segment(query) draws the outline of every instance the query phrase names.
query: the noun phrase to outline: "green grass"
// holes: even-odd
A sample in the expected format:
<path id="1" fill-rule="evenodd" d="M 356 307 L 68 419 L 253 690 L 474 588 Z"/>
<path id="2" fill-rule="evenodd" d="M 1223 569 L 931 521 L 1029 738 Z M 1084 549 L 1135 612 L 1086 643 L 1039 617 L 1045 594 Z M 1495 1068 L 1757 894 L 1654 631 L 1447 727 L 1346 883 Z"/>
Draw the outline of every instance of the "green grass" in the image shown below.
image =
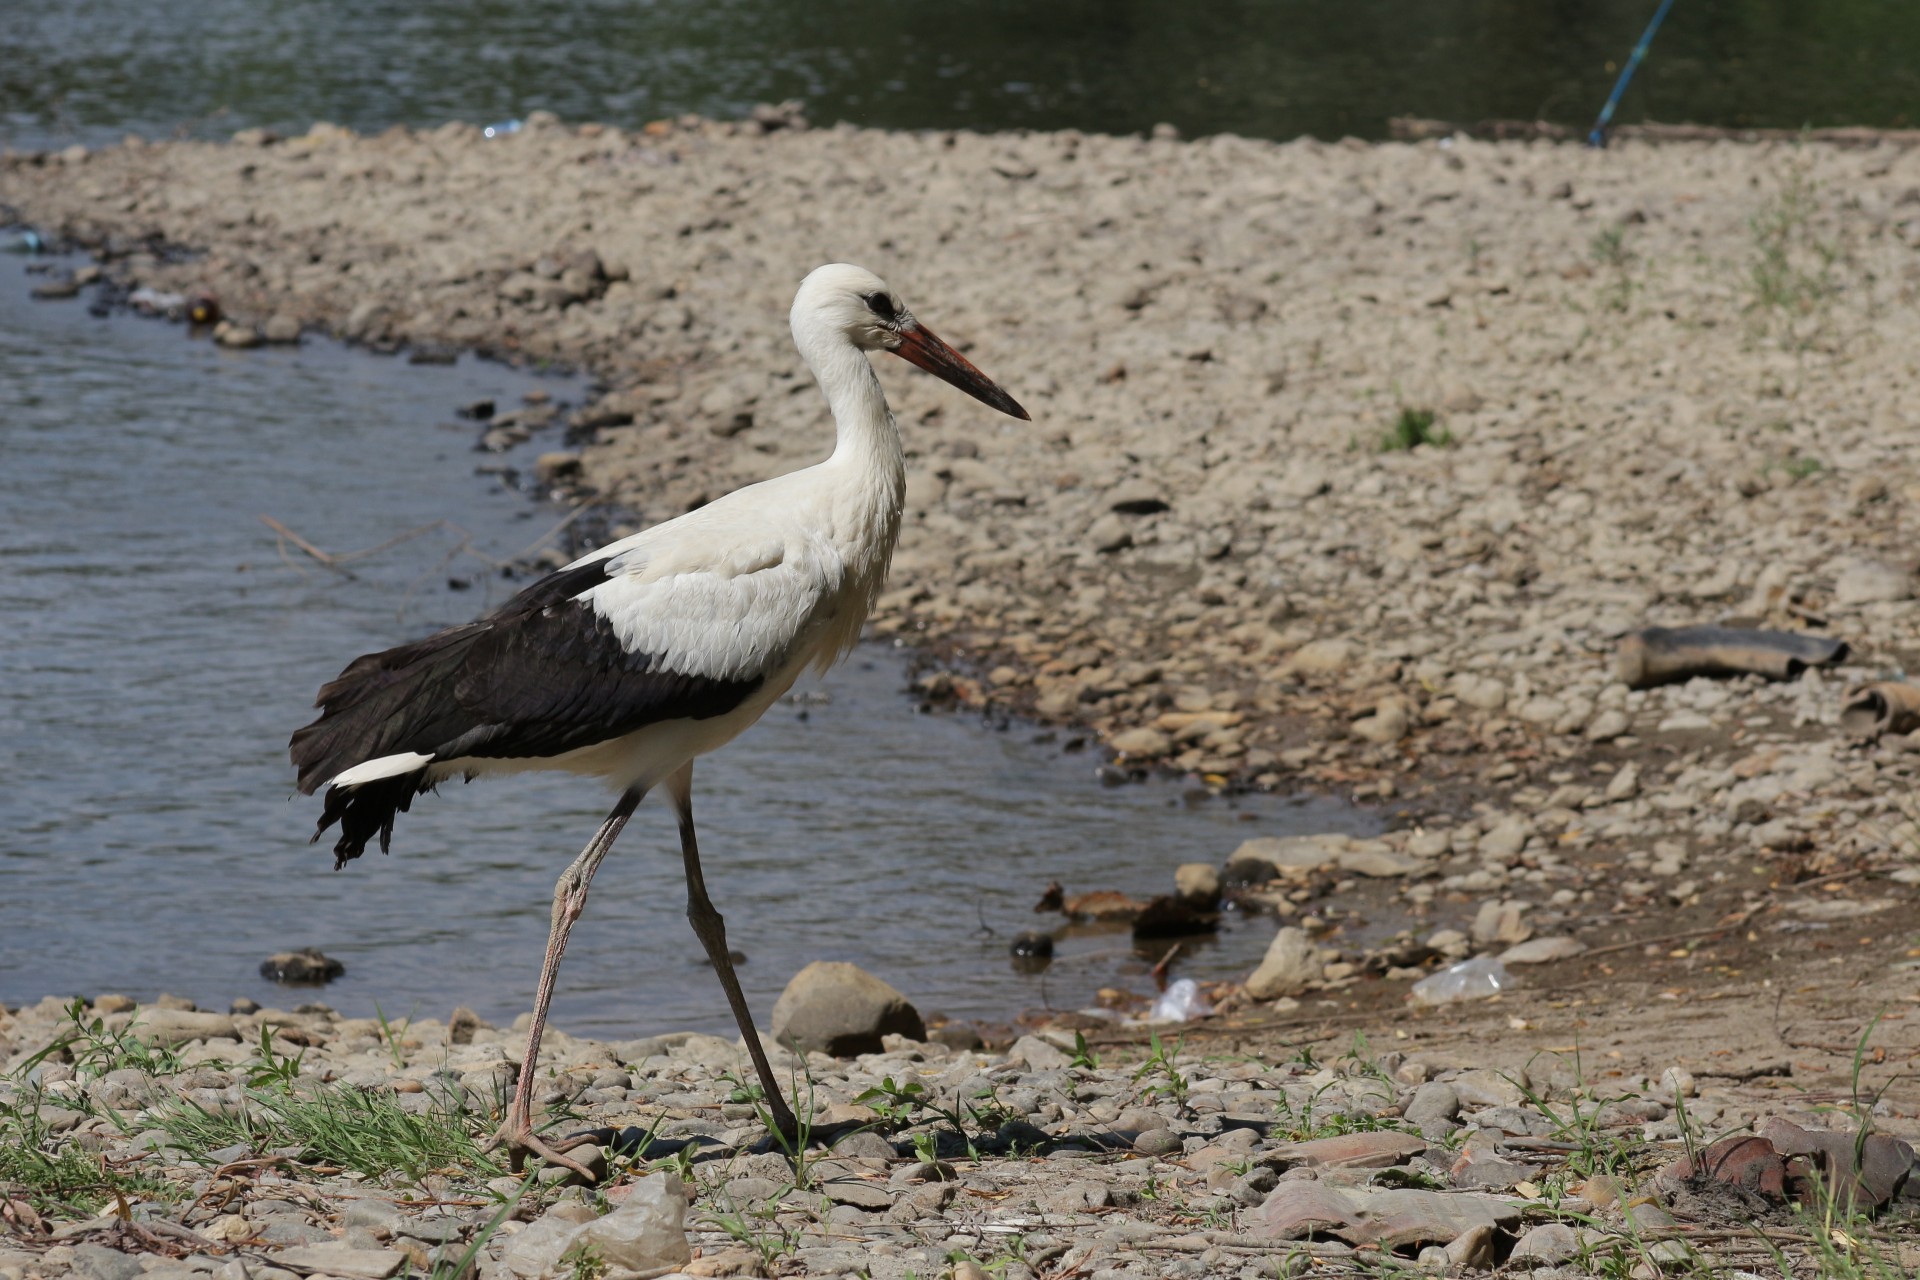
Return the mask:
<path id="1" fill-rule="evenodd" d="M 36 1100 L 20 1105 L 0 1104 L 0 1198 L 21 1198 L 38 1213 L 49 1218 L 91 1218 L 108 1207 L 136 1200 L 170 1200 L 178 1197 L 178 1190 L 160 1177 L 113 1169 L 96 1155 L 73 1143 L 61 1143 L 38 1117 Z"/>
<path id="2" fill-rule="evenodd" d="M 1393 423 L 1376 443 L 1376 453 L 1410 451 L 1420 446 L 1447 447 L 1455 444 L 1455 439 L 1448 429 L 1436 426 L 1436 416 L 1431 409 L 1402 407 Z"/>
<path id="3" fill-rule="evenodd" d="M 323 1086 L 304 1091 L 252 1088 L 245 1091 L 245 1106 L 233 1112 L 216 1112 L 186 1101 L 160 1112 L 154 1120 L 176 1146 L 191 1155 L 242 1143 L 258 1151 L 295 1148 L 304 1162 L 333 1165 L 379 1181 L 400 1178 L 416 1184 L 429 1173 L 452 1169 L 472 1177 L 498 1177 L 502 1168 L 481 1153 L 474 1134 L 476 1118 L 461 1105 L 438 1105 L 418 1115 L 402 1109 L 394 1095 L 336 1086 Z"/>
<path id="4" fill-rule="evenodd" d="M 1748 219 L 1753 246 L 1747 264 L 1748 308 L 1763 328 L 1778 327 L 1790 343 L 1802 345 L 1810 339 L 1795 323 L 1811 318 L 1814 331 L 1839 287 L 1835 270 L 1841 256 L 1837 246 L 1816 236 L 1811 223 L 1818 209 L 1817 188 L 1802 170 L 1790 170 L 1779 191 Z"/>

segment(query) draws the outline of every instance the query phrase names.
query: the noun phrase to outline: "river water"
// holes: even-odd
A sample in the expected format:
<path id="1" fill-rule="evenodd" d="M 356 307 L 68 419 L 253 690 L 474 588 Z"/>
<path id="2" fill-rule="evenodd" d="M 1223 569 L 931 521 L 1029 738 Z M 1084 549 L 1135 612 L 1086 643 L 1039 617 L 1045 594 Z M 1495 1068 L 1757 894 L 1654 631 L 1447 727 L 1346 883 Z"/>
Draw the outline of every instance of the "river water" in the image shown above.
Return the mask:
<path id="1" fill-rule="evenodd" d="M 318 118 L 359 128 L 509 120 L 539 109 L 627 126 L 688 111 L 734 117 L 756 102 L 801 97 L 816 120 L 898 128 L 1063 128 L 1132 133 L 1166 120 L 1188 133 L 1381 137 L 1398 113 L 1465 121 L 1496 117 L 1591 123 L 1656 0 L 1210 0 L 1202 4 L 1155 0 L 952 0 L 932 5 L 870 0 L 302 0 L 63 0 L 8 6 L 0 62 L 0 144 L 43 146 L 182 132 L 214 137 L 256 123 L 301 131 Z M 1920 95 L 1920 6 L 1901 0 L 1678 0 L 1617 118 L 1786 127 L 1845 124 L 1913 126 Z"/>
<path id="2" fill-rule="evenodd" d="M 458 1002 L 498 1019 L 529 1007 L 553 880 L 611 803 L 590 781 L 551 776 L 450 785 L 400 820 L 392 857 L 369 856 L 334 874 L 326 850 L 306 844 L 318 803 L 292 796 L 285 738 L 309 717 L 312 692 L 352 657 L 473 616 L 514 589 L 494 569 L 552 528 L 557 512 L 478 473 L 472 425 L 450 426 L 452 407 L 488 395 L 507 405 L 533 390 L 572 395 L 572 386 L 477 361 L 423 368 L 326 344 L 231 353 L 159 321 L 89 315 L 83 302 L 30 302 L 19 258 L 0 265 L 0 637 L 0 1002 L 116 990 L 144 998 L 167 990 L 218 1008 L 239 995 L 282 1005 L 302 999 L 259 978 L 258 961 L 279 948 L 318 945 L 349 968 L 322 997 L 345 1012 L 444 1015 Z M 1151 987 L 1124 934 L 1069 937 L 1045 977 L 1015 974 L 1005 951 L 1045 884 L 1162 893 L 1180 861 L 1218 860 L 1247 835 L 1371 829 L 1372 819 L 1329 800 L 1186 803 L 1176 784 L 1102 788 L 1086 755 L 1066 755 L 1027 726 L 996 730 L 967 717 L 921 714 L 907 696 L 904 655 L 872 645 L 699 768 L 697 803 L 710 884 L 747 962 L 742 980 L 763 1019 L 788 976 L 811 959 L 848 959 L 888 976 L 926 1011 L 1001 1021 L 1030 1006 L 1077 1007 L 1101 985 Z M 648 804 L 602 871 L 567 957 L 555 1013 L 562 1027 L 613 1034 L 731 1027 L 685 919 L 677 847 L 666 809 Z M 1200 976 L 1244 975 L 1274 928 L 1257 920 L 1197 949 L 1179 972 Z M 336 573 L 280 542 L 263 514 L 331 553 L 367 548 L 439 520 L 448 524 Z"/>

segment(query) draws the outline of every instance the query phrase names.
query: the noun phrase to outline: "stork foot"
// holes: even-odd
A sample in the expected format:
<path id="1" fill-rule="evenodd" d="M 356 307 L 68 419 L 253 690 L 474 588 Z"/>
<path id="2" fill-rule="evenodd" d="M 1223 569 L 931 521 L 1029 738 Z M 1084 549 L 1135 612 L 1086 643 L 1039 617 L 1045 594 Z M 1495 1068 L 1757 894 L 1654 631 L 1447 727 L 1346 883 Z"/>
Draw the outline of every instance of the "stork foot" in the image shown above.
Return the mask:
<path id="1" fill-rule="evenodd" d="M 549 1142 L 534 1132 L 529 1121 L 510 1112 L 505 1122 L 482 1147 L 483 1153 L 505 1148 L 511 1172 L 520 1174 L 528 1156 L 537 1156 L 550 1167 L 560 1167 L 570 1170 L 590 1185 L 598 1183 L 602 1177 L 587 1166 L 563 1153 L 591 1142 L 594 1135 L 590 1133 L 579 1134 Z"/>

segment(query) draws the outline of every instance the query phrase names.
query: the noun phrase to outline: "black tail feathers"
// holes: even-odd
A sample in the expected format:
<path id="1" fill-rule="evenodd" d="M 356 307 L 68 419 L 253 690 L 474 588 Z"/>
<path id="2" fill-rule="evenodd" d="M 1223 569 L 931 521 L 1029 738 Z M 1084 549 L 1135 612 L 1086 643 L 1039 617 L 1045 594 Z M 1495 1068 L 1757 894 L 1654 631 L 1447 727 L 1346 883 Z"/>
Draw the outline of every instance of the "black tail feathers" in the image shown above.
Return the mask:
<path id="1" fill-rule="evenodd" d="M 398 814 L 408 811 L 414 797 L 433 788 L 425 769 L 346 787 L 332 786 L 326 790 L 322 814 L 310 842 L 318 842 L 325 831 L 337 822 L 341 833 L 333 848 L 336 871 L 363 853 L 367 844 L 377 836 L 382 853 L 389 852 L 393 827 Z"/>

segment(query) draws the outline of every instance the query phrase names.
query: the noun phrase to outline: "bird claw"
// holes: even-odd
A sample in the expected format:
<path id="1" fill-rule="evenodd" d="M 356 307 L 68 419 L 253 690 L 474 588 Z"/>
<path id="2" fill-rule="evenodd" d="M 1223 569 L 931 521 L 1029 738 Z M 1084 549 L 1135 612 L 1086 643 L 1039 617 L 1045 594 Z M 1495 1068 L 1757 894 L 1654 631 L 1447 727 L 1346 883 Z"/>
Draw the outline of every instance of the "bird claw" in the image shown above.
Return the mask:
<path id="1" fill-rule="evenodd" d="M 600 1176 L 585 1165 L 562 1153 L 591 1142 L 593 1134 L 579 1134 L 552 1142 L 546 1141 L 533 1131 L 530 1123 L 510 1116 L 481 1149 L 484 1154 L 505 1147 L 511 1172 L 520 1174 L 528 1155 L 537 1156 L 549 1166 L 568 1169 L 590 1185 L 600 1182 Z"/>

